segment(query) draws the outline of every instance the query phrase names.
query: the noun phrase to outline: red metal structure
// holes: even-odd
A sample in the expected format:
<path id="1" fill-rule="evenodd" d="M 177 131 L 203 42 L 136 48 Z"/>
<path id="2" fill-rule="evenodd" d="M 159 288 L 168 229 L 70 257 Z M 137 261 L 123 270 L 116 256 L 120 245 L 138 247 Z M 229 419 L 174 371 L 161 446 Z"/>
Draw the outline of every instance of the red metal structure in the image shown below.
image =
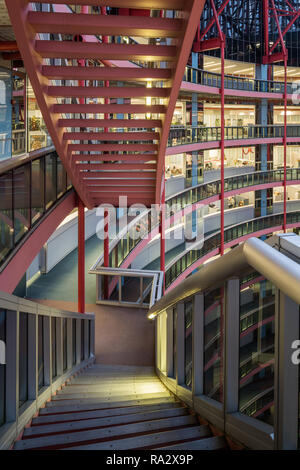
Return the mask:
<path id="1" fill-rule="evenodd" d="M 129 0 L 125 2 L 119 0 L 95 1 L 74 0 L 71 4 L 104 7 L 125 7 L 146 10 L 156 8 L 175 11 L 174 17 L 139 16 L 138 22 L 134 16 L 120 15 L 106 15 L 94 13 L 62 13 L 54 11 L 34 11 L 27 0 L 7 0 L 7 5 L 20 51 L 44 119 L 57 151 L 85 207 L 91 208 L 106 202 L 118 206 L 119 196 L 127 196 L 129 204 L 137 202 L 150 206 L 154 202 L 161 203 L 161 185 L 166 145 L 173 112 L 185 67 L 203 8 L 205 0 L 173 1 L 169 0 L 153 1 Z M 137 42 L 127 43 L 113 42 L 115 37 L 135 37 Z M 61 41 L 44 39 L 47 34 L 61 35 Z M 69 41 L 69 36 L 80 35 L 86 37 L 84 41 Z M 74 60 L 86 59 L 84 67 L 74 65 Z M 126 99 L 126 104 L 115 104 L 116 97 Z M 66 3 L 61 1 L 49 0 L 50 6 Z M 53 65 L 53 59 L 61 59 L 61 65 Z M 144 104 L 134 104 L 133 99 L 144 100 Z M 160 62 L 166 62 L 166 68 L 161 68 Z M 111 86 L 98 86 L 100 81 Z M 123 120 L 116 117 L 119 113 L 124 115 Z M 138 66 L 127 61 L 139 61 Z M 110 43 L 106 44 L 105 36 L 109 37 Z M 160 45 L 157 38 L 161 38 L 164 45 Z M 124 86 L 116 86 L 116 82 L 122 82 Z M 80 88 L 80 82 L 84 82 L 85 86 Z M 144 43 L 138 43 L 141 36 Z"/>

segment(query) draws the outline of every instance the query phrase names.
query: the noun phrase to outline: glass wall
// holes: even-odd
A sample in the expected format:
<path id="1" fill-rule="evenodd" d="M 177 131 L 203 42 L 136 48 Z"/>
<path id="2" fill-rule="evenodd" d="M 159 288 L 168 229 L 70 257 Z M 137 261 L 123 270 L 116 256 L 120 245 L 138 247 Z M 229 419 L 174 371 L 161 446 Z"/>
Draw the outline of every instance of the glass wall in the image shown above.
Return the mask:
<path id="1" fill-rule="evenodd" d="M 223 319 L 223 288 L 219 288 L 205 294 L 204 299 L 204 395 L 205 395 L 219 402 L 223 402 Z"/>
<path id="2" fill-rule="evenodd" d="M 38 389 L 40 390 L 44 385 L 45 384 L 44 379 L 44 316 L 39 315 L 38 318 Z"/>
<path id="3" fill-rule="evenodd" d="M 19 407 L 23 405 L 28 399 L 28 314 L 20 312 L 19 317 Z"/>
<path id="4" fill-rule="evenodd" d="M 185 384 L 188 388 L 192 388 L 192 327 L 193 305 L 193 299 L 184 303 L 185 335 Z"/>
<path id="5" fill-rule="evenodd" d="M 0 265 L 4 262 L 14 248 L 22 239 L 27 233 L 32 226 L 38 222 L 47 209 L 51 208 L 58 198 L 63 196 L 70 187 L 67 187 L 67 175 L 60 161 L 55 152 L 52 152 L 17 167 L 0 175 Z"/>
<path id="6" fill-rule="evenodd" d="M 18 155 L 26 153 L 26 141 L 25 118 L 26 88 L 26 77 L 24 73 L 18 72 L 14 72 L 15 74 L 12 78 L 12 88 L 13 86 L 12 95 L 12 155 Z"/>
<path id="7" fill-rule="evenodd" d="M 271 282 L 260 278 L 249 285 L 241 283 L 240 292 L 240 379 L 239 402 L 239 409 L 242 413 L 265 422 L 271 425 L 274 424 L 274 354 L 275 328 L 275 288 Z"/>
<path id="8" fill-rule="evenodd" d="M 0 427 L 5 421 L 5 417 L 6 395 L 6 367 L 4 363 L 2 364 L 1 359 L 5 359 L 0 355 Z M 0 342 L 3 342 L 0 346 L 1 352 L 5 354 L 4 350 L 3 345 L 6 345 L 6 310 L 0 310 Z"/>

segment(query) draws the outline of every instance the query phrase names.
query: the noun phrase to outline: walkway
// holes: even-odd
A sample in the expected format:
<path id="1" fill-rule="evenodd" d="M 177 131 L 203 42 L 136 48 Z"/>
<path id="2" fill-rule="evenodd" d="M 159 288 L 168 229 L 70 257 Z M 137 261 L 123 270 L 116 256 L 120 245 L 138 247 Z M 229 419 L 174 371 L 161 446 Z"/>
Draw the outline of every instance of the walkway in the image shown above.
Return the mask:
<path id="1" fill-rule="evenodd" d="M 22 440 L 17 441 L 14 446 L 15 450 L 36 449 L 124 450 L 131 449 L 177 449 L 187 450 L 198 449 L 205 450 L 226 449 L 226 440 L 222 437 L 213 437 L 209 425 L 199 425 L 197 418 L 189 413 L 187 408 L 177 401 L 154 374 L 153 369 L 148 367 L 127 367 L 94 365 L 82 374 L 73 379 L 51 399 L 33 420 L 29 428 L 25 428 Z"/>

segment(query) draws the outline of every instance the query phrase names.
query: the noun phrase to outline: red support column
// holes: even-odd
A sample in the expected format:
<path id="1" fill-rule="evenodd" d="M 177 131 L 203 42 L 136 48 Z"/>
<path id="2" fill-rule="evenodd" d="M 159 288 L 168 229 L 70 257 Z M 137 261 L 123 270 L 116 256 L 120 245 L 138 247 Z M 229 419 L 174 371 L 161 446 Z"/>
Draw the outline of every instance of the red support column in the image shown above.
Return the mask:
<path id="1" fill-rule="evenodd" d="M 78 205 L 78 313 L 85 313 L 85 210 L 83 202 L 79 198 Z"/>
<path id="2" fill-rule="evenodd" d="M 285 75 L 284 92 L 284 137 L 283 141 L 284 145 L 284 219 L 283 228 L 285 233 L 286 233 L 287 227 L 287 53 L 285 53 L 284 60 L 284 71 Z"/>
<path id="3" fill-rule="evenodd" d="M 224 253 L 224 235 L 225 221 L 224 223 L 225 215 L 225 203 L 224 199 L 225 195 L 225 180 L 224 182 L 225 174 L 225 168 L 224 170 L 225 162 L 225 42 L 224 37 L 222 34 L 221 43 L 221 201 L 221 205 L 220 209 L 221 213 L 221 221 L 220 225 L 221 231 L 221 238 L 220 251 L 221 257 Z"/>

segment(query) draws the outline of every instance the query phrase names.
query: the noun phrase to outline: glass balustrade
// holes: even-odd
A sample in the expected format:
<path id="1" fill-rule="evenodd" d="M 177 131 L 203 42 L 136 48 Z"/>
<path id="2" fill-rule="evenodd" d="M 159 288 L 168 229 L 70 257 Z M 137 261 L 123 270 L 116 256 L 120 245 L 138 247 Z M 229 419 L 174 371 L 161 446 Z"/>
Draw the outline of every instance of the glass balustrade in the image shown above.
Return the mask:
<path id="1" fill-rule="evenodd" d="M 250 78 L 227 75 L 225 75 L 225 89 L 226 89 L 265 93 L 284 93 L 284 89 L 285 87 L 284 82 L 280 82 L 265 80 L 261 80 Z M 216 73 L 205 71 L 204 70 L 187 66 L 185 70 L 183 81 L 184 81 L 201 85 L 219 88 L 221 87 L 221 75 Z M 287 83 L 287 94 L 293 94 L 293 83 Z"/>
<path id="2" fill-rule="evenodd" d="M 171 266 L 167 267 L 165 274 L 165 285 L 167 289 L 178 277 L 196 261 L 214 251 L 218 252 L 221 240 L 220 231 L 205 240 L 201 249 L 194 249 L 183 254 L 179 259 L 175 260 Z M 251 220 L 226 229 L 224 233 L 224 240 L 225 244 L 233 241 L 253 233 L 274 227 L 274 228 L 279 227 L 281 230 L 284 219 L 283 214 L 277 214 Z M 300 223 L 300 212 L 291 212 L 287 214 L 287 224 L 296 224 Z"/>
<path id="3" fill-rule="evenodd" d="M 17 164 L 11 169 L 0 174 L 0 266 L 3 264 L 10 254 L 18 245 L 29 231 L 40 221 L 42 217 L 60 198 L 64 196 L 71 187 L 71 184 L 56 152 L 40 152 L 36 157 L 32 156 L 25 164 Z"/>
<path id="4" fill-rule="evenodd" d="M 168 147 L 174 147 L 183 145 L 201 143 L 221 140 L 221 127 L 186 127 L 184 128 L 171 128 L 168 140 Z M 284 138 L 284 126 L 280 125 L 269 125 L 265 126 L 257 125 L 247 125 L 249 126 L 224 127 L 224 134 L 225 140 L 233 140 L 275 138 Z M 287 125 L 287 138 L 300 138 L 300 126 L 296 125 Z"/>

